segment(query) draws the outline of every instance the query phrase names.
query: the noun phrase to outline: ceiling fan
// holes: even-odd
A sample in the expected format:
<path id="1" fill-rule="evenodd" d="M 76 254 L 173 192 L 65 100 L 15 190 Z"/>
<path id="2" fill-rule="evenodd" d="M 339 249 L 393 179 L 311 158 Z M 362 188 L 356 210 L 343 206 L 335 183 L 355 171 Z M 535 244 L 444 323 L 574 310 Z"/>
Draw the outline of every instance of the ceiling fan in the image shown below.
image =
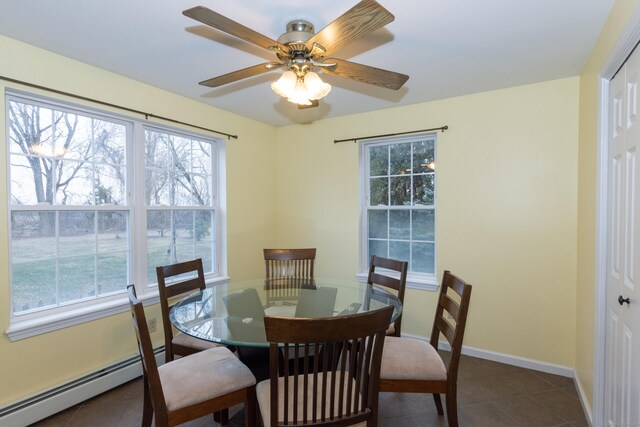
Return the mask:
<path id="1" fill-rule="evenodd" d="M 210 87 L 216 87 L 265 73 L 280 68 L 286 70 L 279 80 L 271 85 L 274 91 L 303 109 L 318 106 L 318 100 L 328 94 L 332 87 L 322 81 L 316 72 L 320 70 L 324 73 L 390 89 L 397 90 L 406 82 L 409 76 L 328 56 L 339 50 L 355 40 L 393 21 L 394 16 L 374 0 L 362 0 L 319 32 L 315 34 L 313 25 L 307 21 L 301 20 L 292 21 L 287 25 L 286 32 L 279 37 L 277 41 L 263 35 L 203 6 L 194 7 L 183 11 L 184 15 L 231 35 L 274 52 L 280 62 L 268 62 L 235 71 L 200 82 L 199 84 Z"/>

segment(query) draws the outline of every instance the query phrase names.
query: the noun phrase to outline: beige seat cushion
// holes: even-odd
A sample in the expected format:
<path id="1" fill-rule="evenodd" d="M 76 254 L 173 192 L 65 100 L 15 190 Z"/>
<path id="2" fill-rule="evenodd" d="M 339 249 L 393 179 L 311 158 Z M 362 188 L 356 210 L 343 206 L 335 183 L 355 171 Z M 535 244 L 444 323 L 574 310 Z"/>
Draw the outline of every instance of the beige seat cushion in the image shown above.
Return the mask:
<path id="1" fill-rule="evenodd" d="M 395 334 L 395 323 L 391 323 L 387 329 L 385 334 L 388 336 Z"/>
<path id="2" fill-rule="evenodd" d="M 251 372 L 231 351 L 224 347 L 218 347 L 184 357 L 160 366 L 158 370 L 167 407 L 170 412 L 182 408 L 217 397 L 254 385 L 256 381 L 254 376 Z"/>
<path id="3" fill-rule="evenodd" d="M 427 342 L 421 340 L 396 337 L 385 337 L 382 360 L 380 378 L 385 379 L 408 380 L 441 380 L 446 381 L 447 375 L 445 365 L 436 350 Z"/>
<path id="4" fill-rule="evenodd" d="M 270 316 L 295 317 L 296 311 L 296 305 L 273 305 L 265 308 L 265 315 Z"/>
<path id="5" fill-rule="evenodd" d="M 173 337 L 172 344 L 192 348 L 199 350 L 206 350 L 212 348 L 220 347 L 224 345 L 218 343 L 212 342 L 202 339 L 197 338 L 181 332 L 177 332 Z"/>
<path id="6" fill-rule="evenodd" d="M 259 407 L 262 417 L 264 427 L 270 427 L 271 408 L 270 401 L 270 380 L 263 380 L 256 387 L 256 391 Z M 284 378 L 279 376 L 278 381 L 279 420 L 284 420 Z M 302 379 L 299 375 L 298 404 L 298 421 L 302 422 L 302 402 L 304 390 L 302 386 Z M 312 390 L 310 387 L 307 391 L 309 405 L 307 413 L 310 420 L 312 413 Z M 293 414 L 293 396 L 289 395 L 289 421 L 292 422 Z M 294 377 L 289 377 L 289 390 L 293 390 L 293 383 Z M 360 427 L 366 426 L 366 422 L 356 423 L 355 426 Z M 319 381 L 318 388 L 320 389 L 322 383 L 320 379 L 322 375 L 318 375 Z M 331 377 L 331 372 L 327 378 L 329 384 Z M 327 415 L 329 410 L 329 404 L 327 403 Z M 313 377 L 311 375 L 308 380 L 311 382 Z M 334 401 L 337 402 L 339 396 L 336 396 Z M 319 399 L 321 398 L 321 393 L 318 393 Z M 329 396 L 327 396 L 327 402 L 329 401 Z M 345 381 L 345 391 L 347 386 Z M 337 409 L 337 403 L 335 407 Z"/>

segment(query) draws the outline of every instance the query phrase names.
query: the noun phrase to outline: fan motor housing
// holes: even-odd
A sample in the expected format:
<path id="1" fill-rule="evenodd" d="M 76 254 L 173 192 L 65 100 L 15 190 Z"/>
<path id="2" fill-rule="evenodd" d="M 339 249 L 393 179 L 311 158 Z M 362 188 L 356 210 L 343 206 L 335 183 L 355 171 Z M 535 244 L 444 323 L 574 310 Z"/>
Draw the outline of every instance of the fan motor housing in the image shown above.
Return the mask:
<path id="1" fill-rule="evenodd" d="M 286 27 L 286 32 L 277 39 L 278 42 L 284 45 L 290 45 L 303 44 L 314 35 L 314 25 L 305 20 L 299 19 L 288 23 Z"/>

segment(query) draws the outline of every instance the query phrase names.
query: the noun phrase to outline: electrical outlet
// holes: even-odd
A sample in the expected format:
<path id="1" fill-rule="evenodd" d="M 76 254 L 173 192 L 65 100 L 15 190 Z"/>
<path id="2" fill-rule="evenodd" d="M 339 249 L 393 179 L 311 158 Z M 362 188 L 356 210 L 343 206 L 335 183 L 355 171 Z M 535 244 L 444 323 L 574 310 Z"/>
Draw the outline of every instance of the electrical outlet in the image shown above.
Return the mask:
<path id="1" fill-rule="evenodd" d="M 148 328 L 150 333 L 152 333 L 156 332 L 157 328 L 157 322 L 155 317 L 148 320 Z"/>

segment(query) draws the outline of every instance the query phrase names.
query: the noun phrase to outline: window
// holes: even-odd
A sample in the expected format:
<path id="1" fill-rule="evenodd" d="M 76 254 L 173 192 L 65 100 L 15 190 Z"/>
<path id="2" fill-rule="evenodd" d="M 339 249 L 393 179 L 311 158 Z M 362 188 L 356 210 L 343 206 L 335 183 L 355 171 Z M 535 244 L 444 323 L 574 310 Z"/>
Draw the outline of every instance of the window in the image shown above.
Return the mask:
<path id="1" fill-rule="evenodd" d="M 155 266 L 201 257 L 208 277 L 220 276 L 225 270 L 221 265 L 221 254 L 219 202 L 220 163 L 224 158 L 224 146 L 222 142 L 165 128 L 145 126 L 142 122 L 89 109 L 19 94 L 8 94 L 6 98 L 8 133 L 11 304 L 12 319 L 41 317 L 111 300 L 122 302 L 127 284 L 136 283 L 139 295 L 155 291 Z"/>
<path id="2" fill-rule="evenodd" d="M 367 269 L 371 255 L 408 261 L 410 281 L 432 283 L 435 272 L 435 135 L 418 136 L 382 140 L 362 144 L 361 158 L 363 164 L 362 201 L 363 209 L 362 234 L 363 271 Z"/>
<path id="3" fill-rule="evenodd" d="M 145 205 L 147 209 L 147 283 L 156 283 L 155 266 L 202 258 L 205 272 L 216 272 L 215 253 L 215 210 L 211 208 L 216 195 L 212 193 L 214 179 L 212 168 L 215 152 L 209 142 L 159 130 L 145 129 Z"/>

